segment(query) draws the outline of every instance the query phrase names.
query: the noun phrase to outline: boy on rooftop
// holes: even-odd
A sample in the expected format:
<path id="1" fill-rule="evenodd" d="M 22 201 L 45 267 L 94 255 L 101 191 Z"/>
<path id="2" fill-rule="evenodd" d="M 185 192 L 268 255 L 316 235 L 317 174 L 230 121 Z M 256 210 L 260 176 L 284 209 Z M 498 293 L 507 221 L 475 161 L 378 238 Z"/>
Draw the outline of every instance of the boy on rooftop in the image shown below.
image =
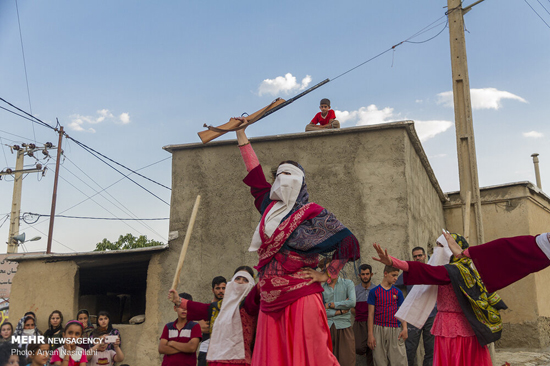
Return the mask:
<path id="1" fill-rule="evenodd" d="M 340 124 L 336 117 L 334 110 L 331 109 L 330 104 L 330 100 L 324 97 L 320 102 L 320 107 L 321 112 L 317 113 L 310 123 L 306 127 L 305 131 L 312 131 L 324 129 L 340 128 Z"/>
<path id="2" fill-rule="evenodd" d="M 386 265 L 384 269 L 384 276 L 381 284 L 370 290 L 368 297 L 368 345 L 373 351 L 373 357 L 375 366 L 386 366 L 390 364 L 393 366 L 407 366 L 407 360 L 405 342 L 407 338 L 407 322 L 400 323 L 395 317 L 395 314 L 403 302 L 404 298 L 402 292 L 394 286 L 399 274 L 399 269 Z"/>

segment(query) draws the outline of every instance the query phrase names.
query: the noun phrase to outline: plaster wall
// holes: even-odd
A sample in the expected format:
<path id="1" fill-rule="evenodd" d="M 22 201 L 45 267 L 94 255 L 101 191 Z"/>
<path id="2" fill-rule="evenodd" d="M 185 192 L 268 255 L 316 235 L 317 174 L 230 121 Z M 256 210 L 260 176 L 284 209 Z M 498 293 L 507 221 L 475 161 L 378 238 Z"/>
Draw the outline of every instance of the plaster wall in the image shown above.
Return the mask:
<path id="1" fill-rule="evenodd" d="M 14 327 L 26 311 L 34 311 L 37 317 L 37 327 L 44 332 L 48 327 L 48 317 L 53 310 L 58 310 L 62 312 L 65 321 L 72 319 L 77 312 L 79 287 L 78 274 L 78 267 L 73 261 L 48 263 L 44 261 L 30 261 L 19 263 L 17 272 L 14 277 L 10 297 L 10 319 Z"/>
<path id="2" fill-rule="evenodd" d="M 332 211 L 357 237 L 360 243 L 363 261 L 375 265 L 375 282 L 380 282 L 382 275 L 382 266 L 370 259 L 374 253 L 372 242 L 380 242 L 398 257 L 409 258 L 411 248 L 419 245 L 424 247 L 435 240 L 444 222 L 441 201 L 419 156 L 420 142 L 415 147 L 406 127 L 379 129 L 363 128 L 345 129 L 337 132 L 327 131 L 255 139 L 251 139 L 253 147 L 259 158 L 266 176 L 284 160 L 296 160 L 304 167 L 310 200 Z M 168 148 L 173 154 L 173 171 L 170 231 L 177 231 L 180 237 L 170 243 L 170 252 L 179 253 L 196 194 L 201 194 L 201 203 L 187 256 L 183 269 L 180 290 L 188 292 L 201 301 L 209 301 L 211 297 L 210 284 L 212 277 L 223 275 L 229 280 L 237 266 L 245 264 L 252 266 L 257 263 L 257 254 L 247 251 L 254 230 L 260 218 L 248 189 L 242 182 L 246 172 L 236 142 L 223 142 L 204 145 L 186 145 Z M 169 262 L 166 272 L 173 273 L 174 260 Z"/>

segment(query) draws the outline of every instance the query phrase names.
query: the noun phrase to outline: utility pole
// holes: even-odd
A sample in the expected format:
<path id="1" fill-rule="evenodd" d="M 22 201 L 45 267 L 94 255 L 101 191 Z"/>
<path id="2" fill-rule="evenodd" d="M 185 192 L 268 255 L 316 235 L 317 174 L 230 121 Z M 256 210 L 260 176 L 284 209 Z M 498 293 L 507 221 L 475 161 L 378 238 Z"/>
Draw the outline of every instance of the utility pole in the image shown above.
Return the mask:
<path id="1" fill-rule="evenodd" d="M 19 234 L 20 214 L 22 191 L 23 173 L 40 172 L 44 172 L 45 168 L 43 169 L 41 164 L 37 164 L 36 168 L 28 169 L 24 169 L 24 155 L 34 156 L 34 153 L 37 149 L 36 145 L 32 144 L 22 144 L 22 147 L 17 145 L 9 146 L 12 151 L 16 150 L 16 165 L 15 170 L 9 169 L 9 168 L 4 171 L 0 171 L 0 177 L 6 175 L 14 175 L 14 183 L 12 203 L 10 218 L 10 227 L 9 231 L 7 253 L 17 253 L 18 249 L 18 244 L 17 240 L 13 238 Z M 51 143 L 47 143 L 44 148 L 46 152 L 48 147 L 51 147 Z"/>
<path id="2" fill-rule="evenodd" d="M 460 186 L 460 192 L 463 208 L 463 234 L 468 240 L 474 237 L 473 244 L 484 244 L 484 237 L 478 176 L 474 134 L 469 81 L 466 52 L 466 45 L 464 31 L 464 22 L 463 15 L 468 12 L 471 8 L 485 0 L 477 1 L 466 8 L 462 8 L 462 0 L 448 0 L 448 22 L 449 26 L 451 58 L 453 85 L 454 106 Z M 473 212 L 476 229 L 476 235 L 470 236 L 470 217 Z"/>
<path id="3" fill-rule="evenodd" d="M 58 148 L 56 160 L 56 168 L 54 182 L 50 219 L 46 254 L 51 254 L 51 248 L 53 236 L 53 232 L 55 213 L 57 193 L 58 179 L 59 176 L 60 160 L 62 153 L 61 145 L 64 132 L 63 126 L 61 126 L 58 132 L 59 134 Z"/>
<path id="4" fill-rule="evenodd" d="M 21 200 L 22 190 L 23 174 L 22 172 L 24 164 L 24 157 L 25 151 L 22 149 L 16 151 L 16 164 L 14 178 L 14 183 L 12 203 L 12 207 L 10 217 L 10 227 L 9 232 L 7 253 L 17 253 L 18 241 L 12 237 L 19 235 L 20 213 Z"/>

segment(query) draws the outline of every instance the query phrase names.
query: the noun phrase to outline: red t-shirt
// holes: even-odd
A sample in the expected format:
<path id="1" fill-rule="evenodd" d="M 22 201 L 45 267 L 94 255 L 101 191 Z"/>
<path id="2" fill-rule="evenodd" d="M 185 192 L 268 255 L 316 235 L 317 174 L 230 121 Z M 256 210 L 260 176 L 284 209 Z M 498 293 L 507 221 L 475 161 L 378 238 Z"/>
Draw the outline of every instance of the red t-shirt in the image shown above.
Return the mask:
<path id="1" fill-rule="evenodd" d="M 322 116 L 322 112 L 317 113 L 313 119 L 312 118 L 311 124 L 315 124 L 315 126 L 318 122 L 321 125 L 326 125 L 331 121 L 329 120 L 334 119 L 336 118 L 335 113 L 331 108 L 328 112 L 326 117 L 324 119 Z"/>
<path id="2" fill-rule="evenodd" d="M 169 341 L 174 341 L 182 343 L 187 343 L 194 338 L 202 339 L 202 334 L 200 326 L 198 323 L 190 321 L 187 322 L 184 327 L 180 330 L 176 327 L 177 319 L 175 322 L 166 324 L 162 333 L 160 339 L 165 339 Z M 178 353 L 170 355 L 165 354 L 163 359 L 162 366 L 196 366 L 197 362 L 196 353 L 190 353 L 178 352 Z"/>

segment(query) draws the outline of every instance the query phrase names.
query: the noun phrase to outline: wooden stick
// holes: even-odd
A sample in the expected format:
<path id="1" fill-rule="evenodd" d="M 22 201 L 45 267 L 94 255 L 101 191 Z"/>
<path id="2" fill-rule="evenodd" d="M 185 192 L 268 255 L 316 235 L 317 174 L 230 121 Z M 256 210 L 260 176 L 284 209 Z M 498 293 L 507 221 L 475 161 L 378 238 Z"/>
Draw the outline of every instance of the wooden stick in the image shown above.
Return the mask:
<path id="1" fill-rule="evenodd" d="M 171 289 L 176 290 L 179 283 L 180 275 L 185 258 L 193 228 L 197 213 L 200 202 L 201 197 L 202 196 L 198 195 L 195 202 L 192 212 L 187 231 L 185 236 L 178 263 L 174 277 Z"/>

